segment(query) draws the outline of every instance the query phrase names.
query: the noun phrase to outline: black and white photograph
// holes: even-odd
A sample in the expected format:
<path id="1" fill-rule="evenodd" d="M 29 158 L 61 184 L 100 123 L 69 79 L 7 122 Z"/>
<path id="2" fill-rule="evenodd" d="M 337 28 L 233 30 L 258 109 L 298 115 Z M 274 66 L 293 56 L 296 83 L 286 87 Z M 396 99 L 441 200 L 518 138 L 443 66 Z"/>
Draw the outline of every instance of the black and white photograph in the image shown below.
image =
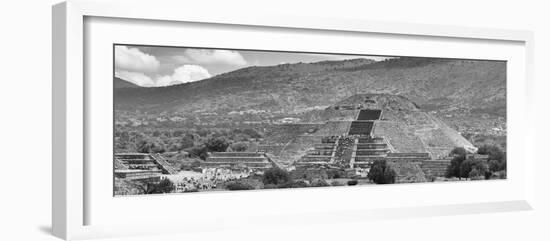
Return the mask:
<path id="1" fill-rule="evenodd" d="M 114 196 L 128 195 L 293 188 L 332 187 L 363 185 L 472 181 L 506 179 L 506 61 L 346 54 L 222 49 L 114 44 L 113 48 L 114 68 Z"/>
<path id="2" fill-rule="evenodd" d="M 2 85 L 1 89 L 3 158 L 0 241 L 100 240 L 125 241 L 364 241 L 380 241 L 549 240 L 550 200 L 549 170 L 550 102 L 550 15 L 545 1 L 477 1 L 398 0 L 386 1 L 343 0 L 339 1 L 169 0 L 25 0 L 5 2 L 2 12 Z"/>

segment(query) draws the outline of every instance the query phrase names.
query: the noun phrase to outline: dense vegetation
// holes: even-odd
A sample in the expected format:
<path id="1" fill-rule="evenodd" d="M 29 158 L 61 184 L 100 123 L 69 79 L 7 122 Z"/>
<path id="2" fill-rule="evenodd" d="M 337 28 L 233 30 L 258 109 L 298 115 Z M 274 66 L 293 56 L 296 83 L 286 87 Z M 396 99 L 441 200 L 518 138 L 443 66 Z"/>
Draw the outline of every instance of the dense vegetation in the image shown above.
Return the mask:
<path id="1" fill-rule="evenodd" d="M 225 188 L 228 190 L 250 190 L 255 189 L 254 186 L 251 185 L 245 182 L 239 181 L 232 181 L 225 184 Z"/>
<path id="2" fill-rule="evenodd" d="M 483 179 L 489 179 L 493 177 L 501 178 L 505 178 L 506 174 L 506 153 L 496 146 L 483 145 L 485 146 L 478 148 L 477 154 L 488 155 L 488 159 L 486 162 L 467 155 L 467 151 L 463 148 L 456 148 L 452 150 L 451 155 L 454 156 L 446 172 L 446 177 L 468 178 L 476 180 Z"/>
<path id="3" fill-rule="evenodd" d="M 167 152 L 177 152 L 184 151 L 197 158 L 205 159 L 208 152 L 214 152 L 232 151 L 243 152 L 248 150 L 251 144 L 251 140 L 263 137 L 261 133 L 253 129 L 236 129 L 230 130 L 221 128 L 203 129 L 196 130 L 192 129 L 186 131 L 178 130 L 145 130 L 141 132 L 131 131 L 121 127 L 115 134 L 115 146 L 116 152 L 162 153 Z"/>
<path id="4" fill-rule="evenodd" d="M 394 170 L 388 166 L 385 160 L 379 160 L 374 162 L 367 176 L 370 180 L 377 184 L 390 184 L 395 183 L 396 178 L 397 174 L 396 174 L 395 170 Z"/>
<path id="5" fill-rule="evenodd" d="M 175 187 L 174 183 L 167 178 L 164 178 L 166 179 L 162 179 L 159 183 L 148 183 L 146 187 L 146 193 L 149 194 L 153 194 L 170 193 L 174 191 Z"/>
<path id="6" fill-rule="evenodd" d="M 291 181 L 291 178 L 288 172 L 279 168 L 272 168 L 267 170 L 266 170 L 263 175 L 263 183 L 266 185 L 272 184 L 273 185 L 279 185 L 287 183 Z"/>

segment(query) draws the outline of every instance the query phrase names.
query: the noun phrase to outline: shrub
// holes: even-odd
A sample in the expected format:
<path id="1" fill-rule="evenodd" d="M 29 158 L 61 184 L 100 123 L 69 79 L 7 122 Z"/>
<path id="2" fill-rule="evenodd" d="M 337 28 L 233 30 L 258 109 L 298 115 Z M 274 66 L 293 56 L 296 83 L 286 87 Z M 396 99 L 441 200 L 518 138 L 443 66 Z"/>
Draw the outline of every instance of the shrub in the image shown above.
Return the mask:
<path id="1" fill-rule="evenodd" d="M 330 179 L 341 178 L 345 175 L 344 172 L 344 171 L 334 169 L 330 169 L 326 171 L 327 174 L 327 178 Z"/>
<path id="2" fill-rule="evenodd" d="M 238 181 L 230 181 L 232 182 L 228 182 L 225 186 L 226 189 L 231 190 L 253 190 L 254 188 L 253 186 L 247 183 Z"/>
<path id="3" fill-rule="evenodd" d="M 246 151 L 248 147 L 246 143 L 241 142 L 237 142 L 237 143 L 232 144 L 230 148 L 234 151 L 237 152 L 242 152 Z"/>
<path id="4" fill-rule="evenodd" d="M 278 187 L 277 185 L 273 184 L 266 184 L 268 185 L 264 185 L 263 189 L 277 189 Z"/>
<path id="5" fill-rule="evenodd" d="M 474 165 L 477 165 L 477 161 L 473 159 L 467 159 L 462 162 L 459 167 L 459 173 L 458 177 L 463 178 L 467 178 L 469 177 L 469 173 L 471 172 Z"/>
<path id="6" fill-rule="evenodd" d="M 504 160 L 505 158 L 505 154 L 499 147 L 492 145 L 484 145 L 479 148 L 478 149 L 477 153 L 479 154 L 488 155 L 490 160 Z"/>
<path id="7" fill-rule="evenodd" d="M 311 186 L 314 187 L 323 187 L 330 186 L 330 185 L 326 180 L 322 179 L 319 179 L 311 183 Z"/>
<path id="8" fill-rule="evenodd" d="M 137 151 L 141 153 L 163 153 L 167 150 L 164 144 L 161 140 L 157 139 L 149 139 L 145 140 L 140 140 L 137 146 Z"/>
<path id="9" fill-rule="evenodd" d="M 496 172 L 504 170 L 506 170 L 506 162 L 505 158 L 502 160 L 490 160 L 488 161 L 489 169 L 492 172 Z"/>
<path id="10" fill-rule="evenodd" d="M 451 156 L 466 156 L 467 152 L 465 148 L 461 147 L 455 147 L 450 153 Z"/>
<path id="11" fill-rule="evenodd" d="M 490 178 L 490 174 L 487 165 L 482 162 L 483 161 L 472 159 L 474 158 L 472 158 L 465 160 L 460 166 L 460 172 L 459 170 L 460 176 L 458 177 L 465 178 L 470 178 L 475 177 L 473 178 L 481 177 L 485 178 L 486 176 Z"/>
<path id="12" fill-rule="evenodd" d="M 395 183 L 395 180 L 397 176 L 397 174 L 394 170 L 389 167 L 387 167 L 384 172 L 384 182 L 382 183 L 377 183 L 380 184 L 390 184 Z"/>
<path id="13" fill-rule="evenodd" d="M 202 146 L 195 146 L 185 150 L 189 153 L 190 157 L 199 158 L 203 160 L 206 160 L 207 155 L 207 151 L 206 147 Z"/>
<path id="14" fill-rule="evenodd" d="M 292 180 L 288 172 L 279 168 L 274 167 L 269 169 L 265 171 L 262 177 L 262 181 L 264 185 L 271 184 L 277 185 L 285 183 L 287 183 Z"/>
<path id="15" fill-rule="evenodd" d="M 147 186 L 147 194 L 151 194 L 170 193 L 174 191 L 175 187 L 172 181 L 171 182 L 168 178 L 164 178 L 166 179 L 162 179 L 159 183 L 149 183 Z"/>
<path id="16" fill-rule="evenodd" d="M 479 148 L 477 152 L 478 154 L 482 154 L 487 155 L 489 156 L 488 161 L 489 159 L 489 170 L 492 172 L 496 172 L 504 170 L 506 170 L 506 153 L 502 151 L 499 147 L 492 145 L 484 145 Z"/>
<path id="17" fill-rule="evenodd" d="M 375 161 L 369 171 L 368 176 L 367 174 L 368 179 L 372 181 L 377 184 L 388 184 L 395 183 L 395 179 L 397 175 L 395 171 L 387 165 L 387 164 L 385 160 L 378 160 L 380 161 Z"/>
<path id="18" fill-rule="evenodd" d="M 485 178 L 485 172 L 477 168 L 475 168 L 471 170 L 468 175 L 471 180 L 481 180 Z"/>
<path id="19" fill-rule="evenodd" d="M 221 137 L 214 137 L 206 140 L 206 141 L 204 144 L 207 150 L 213 152 L 225 152 L 228 147 L 229 147 L 229 143 L 225 138 Z"/>
<path id="20" fill-rule="evenodd" d="M 358 181 L 356 180 L 349 180 L 348 182 L 347 180 L 347 185 L 352 186 L 359 184 L 358 183 Z"/>
<path id="21" fill-rule="evenodd" d="M 306 182 L 302 180 L 298 180 L 300 181 L 289 181 L 285 183 L 279 185 L 278 187 L 281 188 L 301 188 L 310 187 L 310 185 Z"/>

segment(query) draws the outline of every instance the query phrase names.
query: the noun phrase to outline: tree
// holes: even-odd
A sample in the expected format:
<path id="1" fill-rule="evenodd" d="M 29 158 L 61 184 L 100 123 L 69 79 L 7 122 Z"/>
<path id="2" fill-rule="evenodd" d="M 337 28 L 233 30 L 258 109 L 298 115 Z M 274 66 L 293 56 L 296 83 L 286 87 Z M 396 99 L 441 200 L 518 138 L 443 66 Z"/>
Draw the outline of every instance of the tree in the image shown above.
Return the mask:
<path id="1" fill-rule="evenodd" d="M 186 150 L 189 154 L 192 157 L 199 158 L 203 160 L 206 160 L 208 154 L 207 153 L 207 148 L 203 145 L 199 146 L 194 146 L 190 148 L 186 149 Z"/>
<path id="2" fill-rule="evenodd" d="M 381 184 L 391 184 L 395 183 L 396 177 L 397 177 L 397 173 L 392 168 L 388 166 L 385 170 L 384 173 L 384 183 L 378 183 Z"/>
<path id="3" fill-rule="evenodd" d="M 461 147 L 455 147 L 450 153 L 451 156 L 466 156 L 467 152 L 468 153 L 465 148 Z"/>
<path id="4" fill-rule="evenodd" d="M 194 146 L 194 142 L 193 138 L 188 135 L 185 135 L 185 136 L 181 138 L 179 142 L 182 150 L 183 149 L 189 148 Z"/>
<path id="5" fill-rule="evenodd" d="M 271 184 L 277 185 L 285 183 L 287 183 L 292 180 L 288 172 L 279 168 L 274 167 L 269 169 L 265 171 L 262 178 L 262 183 L 263 181 L 264 185 Z"/>
<path id="6" fill-rule="evenodd" d="M 225 152 L 229 145 L 229 143 L 225 138 L 221 137 L 216 137 L 212 138 L 209 138 L 204 144 L 208 151 L 215 152 Z"/>
<path id="7" fill-rule="evenodd" d="M 466 158 L 467 151 L 464 148 L 460 147 L 455 147 L 450 153 L 451 156 L 454 156 L 451 161 L 450 165 L 448 166 L 446 171 L 445 176 L 449 178 L 452 177 L 461 177 L 460 172 L 460 167 L 462 163 Z"/>
<path id="8" fill-rule="evenodd" d="M 506 158 L 504 158 L 504 159 L 500 161 L 498 160 L 490 160 L 488 161 L 489 169 L 491 172 L 495 172 L 504 171 L 506 170 Z"/>
<path id="9" fill-rule="evenodd" d="M 477 169 L 472 169 L 472 170 L 468 175 L 468 177 L 472 180 L 480 180 L 485 179 L 485 172 L 482 171 L 482 170 L 475 168 Z"/>
<path id="10" fill-rule="evenodd" d="M 367 178 L 377 184 L 388 184 L 395 183 L 396 176 L 397 176 L 396 172 L 392 168 L 388 166 L 385 160 L 378 160 L 373 163 L 373 164 L 368 173 Z"/>
<path id="11" fill-rule="evenodd" d="M 492 145 L 484 145 L 479 148 L 477 152 L 478 154 L 487 155 L 488 155 L 489 170 L 492 172 L 496 172 L 506 170 L 506 153 L 503 152 L 499 147 Z"/>
<path id="12" fill-rule="evenodd" d="M 167 150 L 164 144 L 161 140 L 157 139 L 148 139 L 144 140 L 140 140 L 137 146 L 137 151 L 141 153 L 163 153 Z"/>
<path id="13" fill-rule="evenodd" d="M 505 159 L 505 154 L 499 147 L 492 145 L 484 145 L 479 148 L 478 149 L 477 153 L 480 154 L 487 155 L 489 156 L 489 160 L 496 160 L 501 161 Z"/>
<path id="14" fill-rule="evenodd" d="M 459 173 L 461 178 L 466 178 L 477 177 L 482 176 L 483 177 L 487 176 L 487 172 L 489 171 L 487 165 L 482 162 L 481 160 L 477 160 L 472 157 L 472 158 L 467 159 L 461 163 Z"/>
<path id="15" fill-rule="evenodd" d="M 238 142 L 233 144 L 232 144 L 230 148 L 234 151 L 237 152 L 242 152 L 246 151 L 248 146 L 247 145 L 247 144 L 242 142 Z"/>

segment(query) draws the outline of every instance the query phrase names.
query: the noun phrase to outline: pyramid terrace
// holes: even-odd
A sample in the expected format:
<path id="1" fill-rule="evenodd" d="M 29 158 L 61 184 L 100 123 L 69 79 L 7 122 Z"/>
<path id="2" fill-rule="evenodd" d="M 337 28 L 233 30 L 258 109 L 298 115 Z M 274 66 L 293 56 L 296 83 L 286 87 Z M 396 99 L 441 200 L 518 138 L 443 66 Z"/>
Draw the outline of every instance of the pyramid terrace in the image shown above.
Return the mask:
<path id="1" fill-rule="evenodd" d="M 115 156 L 114 167 L 115 177 L 120 178 L 136 180 L 157 179 L 163 174 L 173 174 L 177 173 L 177 170 L 170 166 L 162 156 L 158 154 L 130 153 L 117 153 Z"/>

